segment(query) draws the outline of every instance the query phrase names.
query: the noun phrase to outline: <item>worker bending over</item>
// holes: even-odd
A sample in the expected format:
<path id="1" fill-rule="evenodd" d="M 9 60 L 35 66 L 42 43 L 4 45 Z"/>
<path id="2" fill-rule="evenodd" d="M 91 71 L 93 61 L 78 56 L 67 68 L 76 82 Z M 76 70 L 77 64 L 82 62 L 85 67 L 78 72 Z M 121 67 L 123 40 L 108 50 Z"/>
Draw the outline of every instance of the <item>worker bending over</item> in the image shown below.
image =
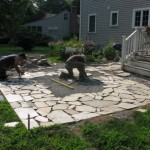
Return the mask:
<path id="1" fill-rule="evenodd" d="M 73 78 L 74 77 L 73 70 L 75 68 L 77 68 L 79 72 L 79 78 L 80 82 L 82 79 L 83 81 L 86 76 L 87 78 L 87 75 L 85 71 L 85 55 L 75 55 L 71 56 L 71 57 L 67 59 L 66 64 L 66 66 L 65 66 L 68 71 L 68 76 L 69 78 Z M 66 75 L 65 73 L 61 73 L 60 78 L 64 78 L 65 74 Z"/>
<path id="2" fill-rule="evenodd" d="M 7 79 L 7 76 L 6 71 L 9 69 L 15 68 L 15 69 L 19 75 L 23 75 L 24 73 L 24 71 L 21 71 L 18 66 L 19 65 L 21 65 L 26 58 L 25 54 L 21 53 L 23 54 L 19 54 L 17 55 L 15 54 L 9 55 L 5 57 L 0 58 L 0 79 L 2 80 Z"/>

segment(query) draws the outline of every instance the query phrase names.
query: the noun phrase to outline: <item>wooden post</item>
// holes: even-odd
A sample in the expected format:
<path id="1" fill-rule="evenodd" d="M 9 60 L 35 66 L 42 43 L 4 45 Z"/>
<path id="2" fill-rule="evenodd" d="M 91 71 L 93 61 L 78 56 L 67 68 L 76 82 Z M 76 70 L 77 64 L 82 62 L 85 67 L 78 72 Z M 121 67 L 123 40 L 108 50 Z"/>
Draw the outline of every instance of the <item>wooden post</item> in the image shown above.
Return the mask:
<path id="1" fill-rule="evenodd" d="M 28 113 L 28 130 L 30 130 L 30 115 Z"/>
<path id="2" fill-rule="evenodd" d="M 121 69 L 125 68 L 124 67 L 124 60 L 126 56 L 126 52 L 125 54 L 126 48 L 126 36 L 123 36 L 122 39 L 122 56 Z"/>

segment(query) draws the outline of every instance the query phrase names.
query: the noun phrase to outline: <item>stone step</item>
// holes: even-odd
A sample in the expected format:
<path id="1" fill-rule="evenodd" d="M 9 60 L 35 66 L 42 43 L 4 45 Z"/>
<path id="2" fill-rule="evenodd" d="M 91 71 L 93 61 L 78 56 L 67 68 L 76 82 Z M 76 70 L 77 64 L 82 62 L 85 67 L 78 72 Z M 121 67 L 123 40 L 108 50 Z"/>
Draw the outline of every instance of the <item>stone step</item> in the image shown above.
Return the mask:
<path id="1" fill-rule="evenodd" d="M 127 63 L 127 64 L 132 66 L 139 67 L 143 68 L 148 69 L 150 70 L 150 62 L 142 61 L 133 60 L 129 60 Z"/>
<path id="2" fill-rule="evenodd" d="M 135 56 L 135 59 L 139 61 L 141 61 L 150 62 L 150 56 Z"/>
<path id="3" fill-rule="evenodd" d="M 150 77 L 150 70 L 148 69 L 143 68 L 134 66 L 128 64 L 124 64 L 124 68 L 122 68 L 126 71 L 130 72 L 135 73 L 149 77 Z"/>

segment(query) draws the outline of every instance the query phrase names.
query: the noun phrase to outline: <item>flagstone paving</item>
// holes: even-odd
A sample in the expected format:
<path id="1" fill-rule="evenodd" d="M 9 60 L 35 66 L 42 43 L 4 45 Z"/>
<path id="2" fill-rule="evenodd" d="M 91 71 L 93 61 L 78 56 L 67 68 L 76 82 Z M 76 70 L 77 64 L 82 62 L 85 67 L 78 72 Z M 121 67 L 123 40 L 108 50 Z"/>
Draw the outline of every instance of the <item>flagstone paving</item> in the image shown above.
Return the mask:
<path id="1" fill-rule="evenodd" d="M 85 68 L 89 73 L 89 77 L 94 71 L 101 73 L 101 75 L 93 78 L 103 83 L 103 90 L 99 90 L 98 92 L 84 93 L 76 93 L 68 95 L 64 97 L 57 97 L 57 95 L 54 95 L 51 89 L 51 86 L 47 86 L 46 84 L 37 82 L 35 78 L 39 77 L 43 78 L 43 76 L 58 76 L 61 69 L 57 71 L 48 72 L 43 69 L 41 73 L 40 71 L 25 74 L 21 80 L 14 76 L 12 78 L 17 80 L 1 82 L 0 85 L 0 89 L 3 94 L 26 127 L 28 127 L 28 117 L 30 117 L 30 128 L 31 128 L 56 124 L 77 122 L 78 121 L 90 118 L 108 114 L 124 110 L 132 109 L 150 103 L 150 87 L 141 83 L 137 81 L 133 81 L 125 77 L 130 75 L 129 73 L 125 73 L 119 70 L 120 68 L 120 64 L 106 64 L 108 65 L 90 66 Z M 106 71 L 114 71 L 114 74 L 109 73 Z"/>

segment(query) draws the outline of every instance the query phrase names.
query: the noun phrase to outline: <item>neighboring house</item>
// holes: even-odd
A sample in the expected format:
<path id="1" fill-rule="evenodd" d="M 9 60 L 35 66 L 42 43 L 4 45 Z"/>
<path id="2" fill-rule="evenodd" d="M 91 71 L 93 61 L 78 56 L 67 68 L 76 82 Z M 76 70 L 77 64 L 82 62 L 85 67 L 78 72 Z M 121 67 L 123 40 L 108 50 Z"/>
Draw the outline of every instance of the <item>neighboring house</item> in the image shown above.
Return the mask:
<path id="1" fill-rule="evenodd" d="M 29 29 L 33 31 L 36 31 L 43 34 L 44 35 L 50 36 L 54 38 L 56 40 L 60 40 L 64 38 L 68 38 L 73 34 L 78 34 L 79 30 L 79 26 L 77 22 L 77 12 L 75 7 L 72 7 L 72 11 L 70 12 L 66 10 L 58 14 L 50 14 L 48 13 L 43 19 L 32 22 L 25 24 L 25 26 Z M 72 22 L 73 20 L 73 24 Z"/>
<path id="2" fill-rule="evenodd" d="M 111 42 L 123 43 L 122 42 L 122 36 L 125 35 L 129 35 L 134 31 L 136 27 L 141 28 L 150 25 L 150 0 L 81 0 L 80 3 L 80 39 L 83 40 L 93 40 L 95 41 L 97 45 L 101 46 L 106 45 Z"/>

